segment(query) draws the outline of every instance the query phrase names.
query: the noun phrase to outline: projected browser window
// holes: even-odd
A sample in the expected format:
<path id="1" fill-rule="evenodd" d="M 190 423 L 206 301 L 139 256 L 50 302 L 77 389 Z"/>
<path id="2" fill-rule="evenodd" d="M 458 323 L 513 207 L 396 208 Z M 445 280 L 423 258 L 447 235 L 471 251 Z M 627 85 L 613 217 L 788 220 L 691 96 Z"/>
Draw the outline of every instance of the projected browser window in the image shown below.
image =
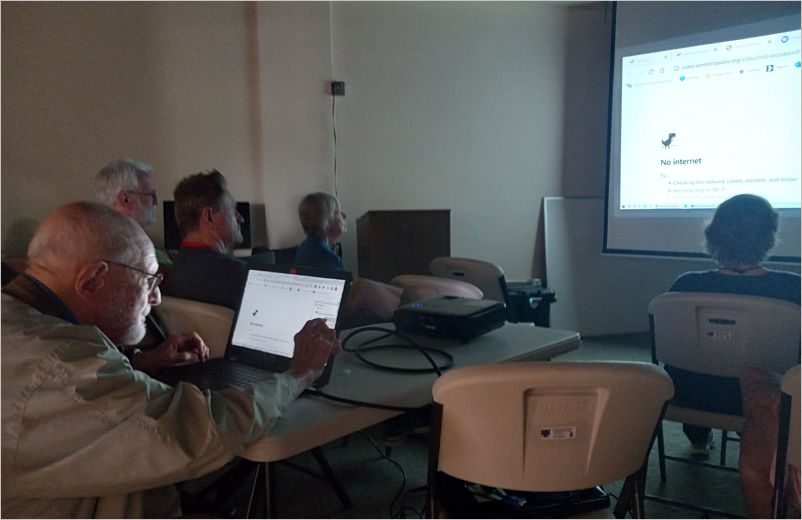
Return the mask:
<path id="1" fill-rule="evenodd" d="M 800 127 L 800 30 L 622 57 L 620 200 L 619 210 L 716 208 L 723 200 L 740 193 L 753 193 L 767 198 L 775 208 L 800 208 L 800 180 Z"/>
<path id="2" fill-rule="evenodd" d="M 266 353 L 275 354 L 290 358 L 294 351 L 294 337 L 308 320 L 315 318 L 325 318 L 329 327 L 334 329 L 346 281 L 339 279 L 332 279 L 294 274 L 251 270 L 248 276 L 232 339 L 234 345 L 250 348 Z"/>

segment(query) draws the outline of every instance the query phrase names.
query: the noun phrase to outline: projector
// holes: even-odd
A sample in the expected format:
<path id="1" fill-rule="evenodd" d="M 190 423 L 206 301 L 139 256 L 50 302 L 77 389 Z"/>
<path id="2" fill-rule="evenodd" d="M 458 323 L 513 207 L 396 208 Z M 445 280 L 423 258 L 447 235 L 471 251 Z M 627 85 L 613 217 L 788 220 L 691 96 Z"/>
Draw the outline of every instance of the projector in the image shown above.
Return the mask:
<path id="1" fill-rule="evenodd" d="M 400 307 L 393 313 L 393 321 L 397 331 L 418 334 L 457 339 L 467 342 L 474 338 L 504 325 L 507 315 L 505 305 L 500 302 L 492 300 L 481 300 L 444 296 L 418 301 Z"/>

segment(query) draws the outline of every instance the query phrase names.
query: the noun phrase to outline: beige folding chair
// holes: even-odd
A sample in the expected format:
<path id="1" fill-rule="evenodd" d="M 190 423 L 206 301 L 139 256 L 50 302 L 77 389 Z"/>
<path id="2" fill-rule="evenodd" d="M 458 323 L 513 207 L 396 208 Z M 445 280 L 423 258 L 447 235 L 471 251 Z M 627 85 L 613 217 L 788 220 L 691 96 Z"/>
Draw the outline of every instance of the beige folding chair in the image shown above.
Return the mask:
<path id="1" fill-rule="evenodd" d="M 429 264 L 430 272 L 435 276 L 468 282 L 476 286 L 482 291 L 484 298 L 505 303 L 507 310 L 507 320 L 511 322 L 532 322 L 542 326 L 548 326 L 550 304 L 555 301 L 554 291 L 540 287 L 540 280 L 530 280 L 526 282 L 507 282 L 502 268 L 494 263 L 475 259 L 455 257 L 436 257 Z"/>
<path id="2" fill-rule="evenodd" d="M 763 297 L 715 293 L 668 292 L 657 296 L 650 302 L 649 309 L 652 338 L 652 361 L 698 373 L 737 378 L 749 367 L 757 367 L 782 374 L 799 362 L 800 330 L 800 307 L 789 302 Z M 667 408 L 664 419 L 722 430 L 720 466 L 665 455 L 661 425 L 658 429 L 658 445 L 661 479 L 666 480 L 665 458 L 720 468 L 726 464 L 727 431 L 741 431 L 744 420 L 744 416 L 705 411 L 671 402 Z"/>
<path id="3" fill-rule="evenodd" d="M 433 385 L 434 404 L 428 480 L 427 512 L 435 517 L 441 512 L 436 480 L 438 470 L 452 477 L 487 486 L 530 492 L 556 492 L 582 489 L 627 478 L 627 508 L 632 507 L 633 516 L 642 517 L 642 487 L 649 448 L 665 402 L 673 396 L 673 384 L 663 369 L 648 363 L 608 362 L 571 363 L 543 362 L 521 362 L 507 364 L 470 366 L 449 371 Z"/>
<path id="4" fill-rule="evenodd" d="M 800 471 L 800 409 L 802 405 L 800 398 L 800 366 L 797 365 L 786 373 L 782 381 L 782 394 L 780 406 L 780 418 L 775 468 L 775 479 L 772 509 L 774 518 L 787 518 L 788 497 L 787 493 L 788 471 L 791 466 L 798 472 Z"/>
<path id="5" fill-rule="evenodd" d="M 210 349 L 210 357 L 222 357 L 225 352 L 234 315 L 234 311 L 228 308 L 203 302 L 167 296 L 162 296 L 162 303 L 154 308 L 166 326 L 169 333 L 197 332 Z"/>
<path id="6" fill-rule="evenodd" d="M 434 276 L 407 274 L 395 276 L 389 283 L 404 290 L 401 299 L 403 304 L 439 296 L 451 296 L 472 299 L 483 299 L 483 292 L 474 285 L 467 282 Z"/>
<path id="7" fill-rule="evenodd" d="M 481 290 L 485 298 L 506 303 L 508 302 L 508 292 L 504 272 L 497 264 L 480 260 L 456 257 L 437 257 L 430 262 L 429 269 L 434 276 L 464 281 L 473 284 Z"/>

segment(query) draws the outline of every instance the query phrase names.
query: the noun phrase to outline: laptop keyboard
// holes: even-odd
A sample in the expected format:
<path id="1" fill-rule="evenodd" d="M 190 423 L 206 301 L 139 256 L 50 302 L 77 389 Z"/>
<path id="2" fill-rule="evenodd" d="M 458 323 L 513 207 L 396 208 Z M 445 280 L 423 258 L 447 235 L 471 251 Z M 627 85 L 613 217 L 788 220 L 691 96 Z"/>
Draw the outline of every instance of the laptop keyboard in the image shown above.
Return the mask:
<path id="1" fill-rule="evenodd" d="M 202 389 L 220 389 L 230 387 L 247 387 L 263 381 L 271 374 L 269 371 L 248 365 L 219 359 L 201 363 L 195 363 L 176 367 L 165 372 L 157 378 L 173 386 L 182 381 L 191 383 Z"/>

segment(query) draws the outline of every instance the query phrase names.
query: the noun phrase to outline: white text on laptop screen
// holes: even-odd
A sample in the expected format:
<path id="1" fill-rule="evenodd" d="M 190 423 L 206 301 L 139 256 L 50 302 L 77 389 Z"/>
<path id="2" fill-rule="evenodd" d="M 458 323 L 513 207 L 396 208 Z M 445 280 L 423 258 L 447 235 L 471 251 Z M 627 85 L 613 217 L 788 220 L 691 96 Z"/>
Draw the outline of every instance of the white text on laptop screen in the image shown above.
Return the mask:
<path id="1" fill-rule="evenodd" d="M 293 357 L 294 347 L 294 336 L 308 320 L 315 318 L 326 318 L 328 327 L 334 328 L 345 284 L 345 280 L 324 278 L 293 274 L 251 270 L 249 272 L 232 340 L 233 345 L 250 348 L 264 352 L 289 357 Z"/>

